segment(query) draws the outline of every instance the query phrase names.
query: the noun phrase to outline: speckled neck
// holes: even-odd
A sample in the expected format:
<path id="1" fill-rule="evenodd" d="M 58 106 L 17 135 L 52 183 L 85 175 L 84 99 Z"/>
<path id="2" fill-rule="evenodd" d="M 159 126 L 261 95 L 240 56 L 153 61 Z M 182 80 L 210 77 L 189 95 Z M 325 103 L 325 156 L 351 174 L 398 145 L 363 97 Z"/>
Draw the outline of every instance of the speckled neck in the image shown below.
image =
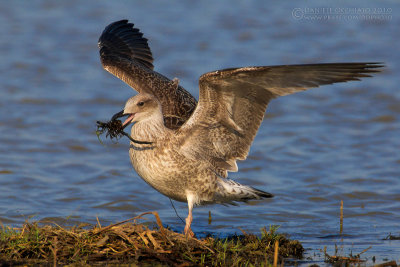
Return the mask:
<path id="1" fill-rule="evenodd" d="M 167 135 L 170 130 L 165 127 L 163 119 L 161 112 L 156 112 L 152 115 L 145 119 L 135 123 L 132 128 L 131 134 L 134 139 L 146 141 L 151 142 L 155 142 L 159 139 L 163 138 Z"/>

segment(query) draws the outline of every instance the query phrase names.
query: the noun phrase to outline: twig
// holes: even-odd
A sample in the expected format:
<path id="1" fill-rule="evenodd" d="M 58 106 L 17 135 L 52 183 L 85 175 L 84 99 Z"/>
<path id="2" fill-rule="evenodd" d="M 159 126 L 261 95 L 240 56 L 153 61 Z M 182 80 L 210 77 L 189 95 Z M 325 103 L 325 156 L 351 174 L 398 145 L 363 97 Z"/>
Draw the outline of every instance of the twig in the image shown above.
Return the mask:
<path id="1" fill-rule="evenodd" d="M 343 200 L 341 200 L 340 211 L 340 234 L 344 233 L 343 232 Z"/>
<path id="2" fill-rule="evenodd" d="M 273 266 L 276 267 L 277 267 L 278 261 L 279 244 L 279 242 L 277 239 L 275 242 L 274 258 Z"/>

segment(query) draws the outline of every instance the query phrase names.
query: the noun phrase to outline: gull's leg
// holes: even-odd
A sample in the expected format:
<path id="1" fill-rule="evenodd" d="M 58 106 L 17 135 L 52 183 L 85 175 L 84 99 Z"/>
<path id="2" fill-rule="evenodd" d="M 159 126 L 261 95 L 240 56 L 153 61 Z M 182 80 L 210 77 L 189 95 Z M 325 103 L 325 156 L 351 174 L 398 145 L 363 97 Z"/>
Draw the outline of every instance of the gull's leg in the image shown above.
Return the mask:
<path id="1" fill-rule="evenodd" d="M 188 216 L 185 221 L 186 221 L 186 226 L 185 224 L 184 232 L 186 236 L 194 237 L 194 234 L 190 227 L 192 222 L 193 217 L 192 216 L 193 202 L 193 198 L 190 194 L 187 198 L 188 202 Z"/>

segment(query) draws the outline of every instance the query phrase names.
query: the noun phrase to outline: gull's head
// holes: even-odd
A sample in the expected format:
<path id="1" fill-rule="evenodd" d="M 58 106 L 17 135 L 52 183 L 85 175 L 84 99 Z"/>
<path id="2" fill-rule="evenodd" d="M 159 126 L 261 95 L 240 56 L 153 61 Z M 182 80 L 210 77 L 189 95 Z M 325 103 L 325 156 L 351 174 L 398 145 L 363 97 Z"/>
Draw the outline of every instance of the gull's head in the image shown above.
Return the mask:
<path id="1" fill-rule="evenodd" d="M 154 97 L 148 94 L 139 94 L 135 96 L 130 98 L 126 103 L 125 107 L 123 111 L 123 116 L 129 116 L 123 123 L 123 127 L 127 125 L 134 122 L 139 122 L 147 119 L 151 119 L 155 116 L 161 115 L 161 109 L 158 100 Z"/>

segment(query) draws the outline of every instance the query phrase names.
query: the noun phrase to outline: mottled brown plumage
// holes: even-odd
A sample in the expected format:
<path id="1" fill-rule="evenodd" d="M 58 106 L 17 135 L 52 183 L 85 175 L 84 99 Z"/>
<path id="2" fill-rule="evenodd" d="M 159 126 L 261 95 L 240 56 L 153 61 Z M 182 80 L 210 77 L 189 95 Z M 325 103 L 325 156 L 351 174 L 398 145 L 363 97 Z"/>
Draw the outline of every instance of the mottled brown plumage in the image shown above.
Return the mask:
<path id="1" fill-rule="evenodd" d="M 130 143 L 130 158 L 137 173 L 149 184 L 164 195 L 179 201 L 188 202 L 189 214 L 186 220 L 185 233 L 191 233 L 192 209 L 194 205 L 214 203 L 232 203 L 239 201 L 272 197 L 269 193 L 247 186 L 239 184 L 227 178 L 229 171 L 238 171 L 236 160 L 246 160 L 252 142 L 262 121 L 269 101 L 276 97 L 286 95 L 327 84 L 357 80 L 363 77 L 370 77 L 371 73 L 378 72 L 383 65 L 378 63 L 341 63 L 250 67 L 222 70 L 206 73 L 200 77 L 200 95 L 198 104 L 188 92 L 178 85 L 177 80 L 170 80 L 153 70 L 151 53 L 146 40 L 138 30 L 125 20 L 108 25 L 99 40 L 100 54 L 104 68 L 130 85 L 140 93 L 127 101 L 123 114 L 130 117 L 123 123 L 123 127 L 135 122 L 131 131 L 132 137 L 152 143 L 146 144 Z"/>
<path id="2" fill-rule="evenodd" d="M 195 159 L 203 159 L 209 161 L 220 176 L 227 177 L 227 171 L 237 171 L 236 160 L 242 160 L 246 159 L 252 142 L 261 123 L 269 101 L 279 96 L 283 96 L 322 85 L 355 80 L 364 77 L 370 77 L 371 73 L 377 72 L 382 65 L 375 63 L 333 63 L 327 64 L 290 65 L 258 67 L 248 67 L 222 70 L 206 73 L 200 77 L 200 95 L 198 105 L 193 115 L 180 131 L 184 132 L 185 138 L 182 148 L 186 156 Z"/>
<path id="3" fill-rule="evenodd" d="M 196 105 L 196 101 L 194 97 L 177 83 L 179 83 L 177 79 L 171 80 L 153 70 L 153 60 L 151 51 L 147 43 L 147 39 L 143 38 L 143 34 L 130 23 L 126 20 L 122 20 L 113 23 L 107 26 L 99 39 L 100 57 L 104 69 L 121 79 L 134 89 L 140 93 L 148 93 L 153 95 L 161 102 L 165 126 L 171 129 L 177 129 L 188 119 L 194 110 Z"/>

